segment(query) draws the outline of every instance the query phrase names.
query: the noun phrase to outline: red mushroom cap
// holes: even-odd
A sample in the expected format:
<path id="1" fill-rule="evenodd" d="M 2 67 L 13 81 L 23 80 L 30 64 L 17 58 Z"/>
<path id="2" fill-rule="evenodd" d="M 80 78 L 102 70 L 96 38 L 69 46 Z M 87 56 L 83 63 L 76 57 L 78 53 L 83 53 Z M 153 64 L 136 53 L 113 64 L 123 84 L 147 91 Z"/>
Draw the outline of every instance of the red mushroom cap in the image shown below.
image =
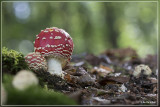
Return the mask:
<path id="1" fill-rule="evenodd" d="M 35 52 L 39 52 L 40 53 L 45 57 L 48 58 L 46 57 L 51 57 L 61 59 L 63 58 L 64 59 L 67 61 L 69 61 L 73 51 L 73 42 L 71 37 L 70 36 L 65 30 L 54 27 L 50 28 L 46 28 L 45 30 L 43 30 L 37 35 L 36 36 L 35 45 L 34 43 Z"/>
<path id="2" fill-rule="evenodd" d="M 29 53 L 29 54 L 25 56 L 25 60 L 29 66 L 29 68 L 34 70 L 35 71 L 41 69 L 47 70 L 47 66 L 46 59 L 39 53 L 32 52 L 34 53 Z"/>

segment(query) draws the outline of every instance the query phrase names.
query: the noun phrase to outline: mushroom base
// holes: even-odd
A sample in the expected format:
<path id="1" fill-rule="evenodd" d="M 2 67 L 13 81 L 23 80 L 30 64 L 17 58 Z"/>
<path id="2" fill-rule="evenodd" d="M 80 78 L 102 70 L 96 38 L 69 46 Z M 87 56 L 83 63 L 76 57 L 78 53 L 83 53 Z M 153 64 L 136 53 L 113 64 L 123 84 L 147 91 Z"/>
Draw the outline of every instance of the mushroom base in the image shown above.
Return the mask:
<path id="1" fill-rule="evenodd" d="M 48 68 L 48 72 L 51 74 L 59 76 L 63 78 L 64 77 L 62 69 L 61 62 L 58 60 L 54 58 L 48 58 L 47 60 Z"/>

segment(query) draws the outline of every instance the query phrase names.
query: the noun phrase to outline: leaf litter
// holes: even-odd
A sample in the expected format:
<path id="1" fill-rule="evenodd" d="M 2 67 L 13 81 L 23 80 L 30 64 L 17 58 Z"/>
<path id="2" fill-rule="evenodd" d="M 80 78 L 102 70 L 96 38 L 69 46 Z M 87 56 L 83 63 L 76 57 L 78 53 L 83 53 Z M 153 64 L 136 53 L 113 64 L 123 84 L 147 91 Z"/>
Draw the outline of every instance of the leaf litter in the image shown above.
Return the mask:
<path id="1" fill-rule="evenodd" d="M 137 105 L 154 105 L 158 104 L 157 99 L 157 86 L 158 82 L 157 77 L 157 55 L 148 55 L 144 58 L 140 58 L 134 49 L 130 48 L 126 48 L 124 49 L 115 49 L 107 50 L 103 53 L 97 56 L 92 54 L 87 53 L 83 53 L 78 55 L 73 55 L 70 64 L 66 66 L 63 70 L 65 73 L 64 80 L 59 77 L 50 74 L 44 70 L 40 70 L 40 72 L 35 72 L 41 79 L 41 86 L 47 86 L 48 89 L 53 89 L 61 92 L 67 95 L 72 98 L 80 105 Z M 141 72 L 137 78 L 133 74 L 136 66 L 142 64 L 146 64 L 152 71 L 151 75 L 144 75 L 144 68 Z"/>

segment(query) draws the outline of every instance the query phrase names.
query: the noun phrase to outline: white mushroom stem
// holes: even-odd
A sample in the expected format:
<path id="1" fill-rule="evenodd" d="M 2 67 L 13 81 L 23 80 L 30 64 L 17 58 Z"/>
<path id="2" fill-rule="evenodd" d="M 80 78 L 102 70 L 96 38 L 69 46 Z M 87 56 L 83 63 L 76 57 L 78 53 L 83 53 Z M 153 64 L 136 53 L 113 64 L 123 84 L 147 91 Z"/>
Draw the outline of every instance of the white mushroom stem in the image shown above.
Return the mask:
<path id="1" fill-rule="evenodd" d="M 48 71 L 51 75 L 52 74 L 59 76 L 63 78 L 63 75 L 61 63 L 60 61 L 54 58 L 48 58 L 47 61 L 48 67 Z"/>

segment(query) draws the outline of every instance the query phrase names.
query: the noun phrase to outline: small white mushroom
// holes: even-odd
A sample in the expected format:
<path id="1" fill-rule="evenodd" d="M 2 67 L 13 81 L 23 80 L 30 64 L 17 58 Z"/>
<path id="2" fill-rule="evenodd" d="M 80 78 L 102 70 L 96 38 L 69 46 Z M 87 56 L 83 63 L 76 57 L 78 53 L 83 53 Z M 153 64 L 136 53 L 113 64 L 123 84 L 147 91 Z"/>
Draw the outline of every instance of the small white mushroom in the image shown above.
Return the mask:
<path id="1" fill-rule="evenodd" d="M 24 70 L 20 71 L 15 75 L 15 77 L 13 79 L 12 83 L 15 88 L 19 90 L 24 90 L 29 87 L 33 85 L 38 85 L 38 80 L 34 73 L 30 71 Z"/>
<path id="2" fill-rule="evenodd" d="M 152 71 L 147 65 L 141 64 L 137 66 L 136 65 L 134 72 L 133 71 L 133 76 L 138 77 L 139 77 L 143 70 L 143 74 L 149 76 L 151 75 Z"/>

